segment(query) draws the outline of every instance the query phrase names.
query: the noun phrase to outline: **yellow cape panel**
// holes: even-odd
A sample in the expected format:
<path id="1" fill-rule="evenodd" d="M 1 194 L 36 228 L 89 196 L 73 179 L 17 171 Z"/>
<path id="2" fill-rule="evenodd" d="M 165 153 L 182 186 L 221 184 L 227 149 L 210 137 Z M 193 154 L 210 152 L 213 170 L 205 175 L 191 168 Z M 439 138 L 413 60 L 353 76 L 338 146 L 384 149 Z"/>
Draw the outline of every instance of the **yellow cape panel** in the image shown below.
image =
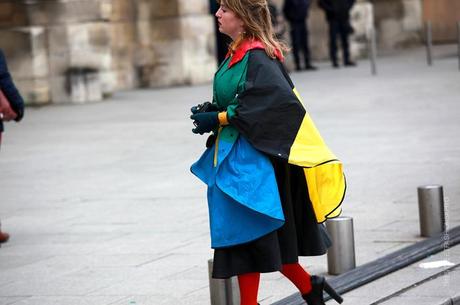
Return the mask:
<path id="1" fill-rule="evenodd" d="M 343 199 L 346 188 L 346 182 L 344 177 L 342 164 L 330 150 L 326 145 L 309 115 L 305 112 L 305 116 L 300 127 L 290 151 L 289 159 L 289 163 L 303 167 L 310 197 L 316 216 L 318 222 L 324 222 L 327 218 L 331 218 L 339 216 L 341 212 L 341 203 Z M 299 100 L 301 99 L 295 87 L 293 90 Z"/>

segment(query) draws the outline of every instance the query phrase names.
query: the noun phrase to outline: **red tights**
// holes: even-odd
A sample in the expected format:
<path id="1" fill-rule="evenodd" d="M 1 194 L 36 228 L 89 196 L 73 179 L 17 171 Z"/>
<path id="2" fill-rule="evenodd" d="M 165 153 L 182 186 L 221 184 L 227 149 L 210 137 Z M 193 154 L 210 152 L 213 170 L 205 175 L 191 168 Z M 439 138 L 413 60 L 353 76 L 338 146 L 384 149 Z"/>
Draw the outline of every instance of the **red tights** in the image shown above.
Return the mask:
<path id="1" fill-rule="evenodd" d="M 241 299 L 240 305 L 257 305 L 257 298 L 258 290 L 260 279 L 260 273 L 248 273 L 246 274 L 238 275 L 238 279 L 240 291 L 240 295 Z M 306 294 L 311 290 L 311 286 L 310 275 L 297 263 L 292 264 L 284 264 L 282 267 L 281 273 L 289 279 L 299 290 L 301 294 Z"/>
<path id="2" fill-rule="evenodd" d="M 289 279 L 298 289 L 302 295 L 308 293 L 311 289 L 311 280 L 310 275 L 298 262 L 293 264 L 284 264 L 282 267 L 281 273 Z"/>
<path id="3" fill-rule="evenodd" d="M 247 274 L 238 275 L 238 280 L 240 292 L 240 305 L 257 305 L 257 297 L 260 278 L 260 273 L 245 273 Z"/>

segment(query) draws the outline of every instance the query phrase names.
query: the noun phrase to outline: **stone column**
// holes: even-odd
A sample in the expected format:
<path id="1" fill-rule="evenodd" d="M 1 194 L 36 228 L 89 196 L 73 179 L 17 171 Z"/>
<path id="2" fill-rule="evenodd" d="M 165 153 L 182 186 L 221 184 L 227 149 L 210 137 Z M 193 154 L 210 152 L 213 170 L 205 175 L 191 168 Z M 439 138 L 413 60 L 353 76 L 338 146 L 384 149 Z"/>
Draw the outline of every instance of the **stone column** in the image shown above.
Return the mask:
<path id="1" fill-rule="evenodd" d="M 49 73 L 48 64 L 48 59 L 46 43 L 46 31 L 44 27 L 40 26 L 32 27 L 20 27 L 0 29 L 0 47 L 4 52 L 7 59 L 7 63 L 15 83 L 24 99 L 30 104 L 37 104 L 35 105 L 45 104 L 50 102 L 50 94 L 48 77 Z"/>
<path id="2" fill-rule="evenodd" d="M 138 69 L 142 85 L 149 87 L 157 87 L 188 84 L 197 84 L 211 81 L 216 68 L 216 61 L 214 55 L 215 44 L 213 18 L 209 13 L 208 0 L 137 0 L 138 16 L 137 26 L 138 30 L 139 51 L 136 57 Z"/>
<path id="3" fill-rule="evenodd" d="M 135 67 L 135 57 L 138 46 L 138 41 L 136 25 L 137 12 L 136 9 L 136 0 L 104 0 L 109 23 L 109 46 L 111 53 L 111 62 L 110 69 L 103 74 L 102 79 L 107 78 L 112 80 L 114 86 L 113 91 L 136 88 L 139 84 Z"/>
<path id="4" fill-rule="evenodd" d="M 1 34 L 0 47 L 6 49 L 8 59 L 11 63 L 11 71 L 27 103 L 36 104 L 49 102 L 58 103 L 78 103 L 101 100 L 104 95 L 108 95 L 116 90 L 137 87 L 136 72 L 134 68 L 134 52 L 136 48 L 135 7 L 135 0 L 36 0 L 32 1 L 2 0 L 0 4 L 0 28 Z"/>
<path id="5" fill-rule="evenodd" d="M 365 0 L 358 0 L 352 9 L 350 19 L 354 32 L 350 41 L 350 49 L 352 56 L 356 57 L 360 57 L 369 56 L 368 51 L 368 41 L 371 39 L 370 34 L 370 30 L 375 26 L 374 13 L 374 9 L 373 5 L 369 2 Z"/>
<path id="6" fill-rule="evenodd" d="M 37 7 L 33 12 L 36 16 L 37 22 L 42 22 L 47 26 L 48 35 L 49 77 L 52 103 L 80 103 L 98 101 L 102 100 L 103 95 L 111 94 L 116 88 L 115 78 L 111 73 L 113 63 L 111 47 L 111 27 L 110 20 L 112 16 L 112 1 L 106 0 L 54 0 L 50 1 L 38 1 Z"/>
<path id="7" fill-rule="evenodd" d="M 422 0 L 370 0 L 374 6 L 376 29 L 377 27 L 378 44 L 381 49 L 388 50 L 407 47 L 420 44 L 422 40 Z"/>
<path id="8" fill-rule="evenodd" d="M 17 86 L 26 101 L 31 104 L 44 104 L 50 102 L 50 94 L 48 82 L 48 77 L 49 71 L 48 66 L 46 28 L 40 24 L 34 25 L 31 21 L 34 17 L 27 12 L 28 5 L 19 1 L 9 0 L 0 1 L 0 47 L 5 53 L 10 71 Z"/>

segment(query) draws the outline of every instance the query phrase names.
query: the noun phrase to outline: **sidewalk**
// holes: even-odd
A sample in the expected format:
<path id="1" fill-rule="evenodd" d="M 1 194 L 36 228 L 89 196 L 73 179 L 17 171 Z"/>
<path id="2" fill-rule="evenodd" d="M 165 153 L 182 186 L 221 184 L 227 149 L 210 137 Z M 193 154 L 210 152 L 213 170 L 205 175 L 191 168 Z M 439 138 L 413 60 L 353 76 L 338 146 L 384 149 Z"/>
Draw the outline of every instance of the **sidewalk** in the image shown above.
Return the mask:
<path id="1" fill-rule="evenodd" d="M 456 305 L 460 304 L 460 289 L 458 284 L 460 280 L 460 246 L 456 246 L 452 248 L 432 256 L 363 286 L 344 295 L 344 301 L 341 305 L 366 305 L 370 304 L 375 305 L 379 304 L 390 305 L 408 304 L 427 305 Z M 433 263 L 446 263 L 447 262 L 451 263 L 451 266 L 440 266 L 436 267 Z M 327 303 L 332 305 L 333 301 Z"/>
<path id="2" fill-rule="evenodd" d="M 156 90 L 140 90 L 116 94 L 111 100 L 102 103 L 78 106 L 55 106 L 27 109 L 25 120 L 19 124 L 8 124 L 0 157 L 0 217 L 3 229 L 11 234 L 11 240 L 0 248 L 0 305 L 72 305 L 76 304 L 113 305 L 209 304 L 207 260 L 211 257 L 205 188 L 189 171 L 189 166 L 203 151 L 205 138 L 191 134 L 192 124 L 188 118 L 190 106 L 211 98 L 211 86 Z M 362 264 L 420 240 L 419 234 L 416 186 L 435 183 L 443 185 L 449 226 L 460 225 L 460 158 L 460 74 L 455 54 L 456 50 L 453 46 L 436 59 L 433 67 L 427 67 L 422 49 L 378 60 L 379 75 L 372 78 L 368 62 L 362 60 L 357 68 L 333 70 L 328 64 L 319 64 L 320 71 L 313 73 L 293 73 L 293 78 L 307 108 L 329 146 L 344 163 L 348 184 L 348 194 L 344 203 L 344 214 L 354 218 L 357 265 Z M 259 298 L 261 305 L 270 304 L 295 292 L 295 288 L 278 273 L 262 275 Z M 321 274 L 327 273 L 326 256 L 302 259 L 301 263 L 312 273 Z M 358 296 L 351 292 L 344 295 L 347 304 Z"/>

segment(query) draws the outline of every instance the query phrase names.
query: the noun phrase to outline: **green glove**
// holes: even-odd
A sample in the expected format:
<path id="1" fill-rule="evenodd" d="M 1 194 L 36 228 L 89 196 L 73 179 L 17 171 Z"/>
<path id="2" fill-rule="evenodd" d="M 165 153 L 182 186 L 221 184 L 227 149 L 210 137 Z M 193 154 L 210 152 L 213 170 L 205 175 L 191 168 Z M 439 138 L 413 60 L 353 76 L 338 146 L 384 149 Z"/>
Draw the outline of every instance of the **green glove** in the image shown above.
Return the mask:
<path id="1" fill-rule="evenodd" d="M 219 125 L 218 114 L 218 112 L 214 111 L 212 112 L 196 113 L 190 116 L 191 119 L 194 120 L 193 124 L 194 124 L 196 128 L 192 129 L 192 132 L 196 134 L 203 134 L 211 131 L 216 127 Z"/>

